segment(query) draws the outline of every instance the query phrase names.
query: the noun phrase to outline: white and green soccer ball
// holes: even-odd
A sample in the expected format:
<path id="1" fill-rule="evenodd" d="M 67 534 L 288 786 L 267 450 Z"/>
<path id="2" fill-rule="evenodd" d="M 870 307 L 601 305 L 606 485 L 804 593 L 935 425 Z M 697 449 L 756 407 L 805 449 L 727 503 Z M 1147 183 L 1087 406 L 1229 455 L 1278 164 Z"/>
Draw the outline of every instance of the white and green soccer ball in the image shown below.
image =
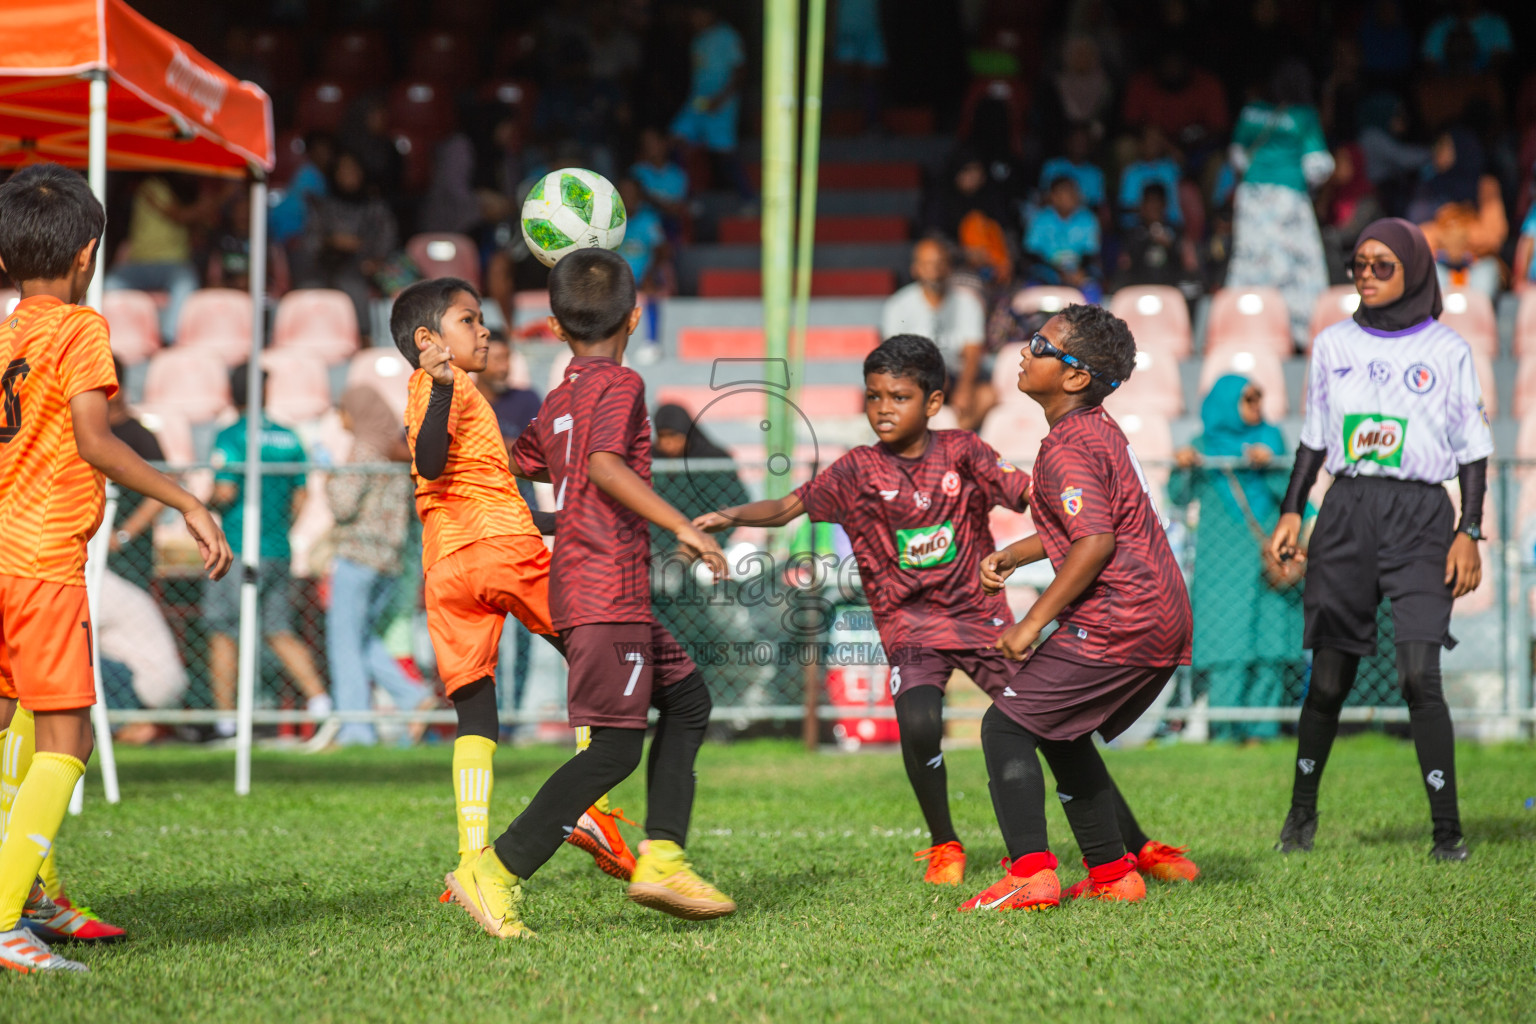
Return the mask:
<path id="1" fill-rule="evenodd" d="M 528 248 L 541 263 L 550 267 L 576 249 L 597 247 L 616 249 L 624 240 L 628 215 L 618 192 L 608 180 L 593 171 L 579 168 L 565 168 L 548 173 L 535 183 L 525 199 L 521 214 L 522 233 Z"/>

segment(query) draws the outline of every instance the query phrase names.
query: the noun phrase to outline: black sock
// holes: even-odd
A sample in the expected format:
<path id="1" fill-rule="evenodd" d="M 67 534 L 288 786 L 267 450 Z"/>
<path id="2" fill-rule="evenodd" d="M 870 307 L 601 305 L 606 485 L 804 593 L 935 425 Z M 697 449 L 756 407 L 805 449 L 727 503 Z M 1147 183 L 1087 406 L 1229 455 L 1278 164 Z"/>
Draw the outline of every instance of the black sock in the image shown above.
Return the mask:
<path id="1" fill-rule="evenodd" d="M 1117 825 L 1128 852 L 1139 853 L 1151 838 L 1143 831 L 1116 784 L 1111 780 L 1110 784 Z"/>
<path id="2" fill-rule="evenodd" d="M 931 842 L 935 845 L 958 840 L 952 824 L 947 794 L 947 775 L 942 752 L 944 691 L 939 687 L 921 686 L 904 692 L 896 698 L 895 707 L 905 768 L 931 836 Z"/>
<path id="3" fill-rule="evenodd" d="M 494 843 L 496 853 L 507 869 L 525 880 L 557 851 L 583 812 L 596 800 L 626 778 L 640 763 L 645 735 L 645 729 L 592 727 L 590 746 L 574 756 L 553 773 L 526 808 Z"/>
<path id="4" fill-rule="evenodd" d="M 1044 779 L 1037 753 L 1035 737 L 1020 725 L 1009 718 L 994 705 L 984 715 L 981 726 L 981 740 L 989 778 L 989 788 L 994 809 L 1009 858 L 1016 860 L 1028 854 L 1048 852 Z"/>
<path id="5" fill-rule="evenodd" d="M 1454 730 L 1443 694 L 1440 661 L 1441 648 L 1438 644 L 1405 643 L 1397 646 L 1397 668 L 1400 684 L 1408 704 L 1413 739 L 1430 806 L 1435 841 L 1461 838 L 1455 766 Z"/>
<path id="6" fill-rule="evenodd" d="M 451 697 L 458 718 L 456 738 L 468 736 L 480 736 L 497 743 L 499 736 L 499 720 L 494 676 L 486 676 L 458 688 Z"/>
<path id="7" fill-rule="evenodd" d="M 1065 812 L 1087 866 L 1093 868 L 1122 858 L 1127 852 L 1116 821 L 1112 783 L 1092 737 L 1088 735 L 1071 741 L 1040 740 L 1039 747 L 1051 767 Z"/>
<path id="8" fill-rule="evenodd" d="M 701 673 L 696 671 L 683 681 L 653 691 L 652 703 L 660 712 L 647 763 L 648 811 L 645 829 L 649 838 L 672 841 L 683 847 L 686 843 L 696 784 L 694 762 L 705 735 L 712 708 L 712 702 Z"/>
<path id="9" fill-rule="evenodd" d="M 1297 757 L 1293 785 L 1292 806 L 1315 813 L 1320 781 L 1338 729 L 1340 711 L 1355 681 L 1360 657 L 1331 648 L 1320 648 L 1315 651 L 1308 691 L 1298 721 Z"/>

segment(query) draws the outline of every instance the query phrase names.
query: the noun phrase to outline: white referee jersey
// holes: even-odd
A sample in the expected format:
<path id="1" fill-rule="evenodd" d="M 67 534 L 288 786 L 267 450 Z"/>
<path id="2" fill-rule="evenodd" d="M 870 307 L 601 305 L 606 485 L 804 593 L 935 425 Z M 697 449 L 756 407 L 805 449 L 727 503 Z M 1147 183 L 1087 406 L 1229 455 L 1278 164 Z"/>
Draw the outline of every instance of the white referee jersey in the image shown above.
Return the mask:
<path id="1" fill-rule="evenodd" d="M 1334 476 L 1375 476 L 1439 484 L 1457 476 L 1458 466 L 1491 456 L 1494 447 L 1468 342 L 1450 328 L 1434 320 L 1410 331 L 1393 334 L 1371 332 L 1350 318 L 1322 330 L 1315 340 L 1308 375 L 1305 421 L 1300 440 L 1306 447 L 1326 451 L 1326 470 Z"/>

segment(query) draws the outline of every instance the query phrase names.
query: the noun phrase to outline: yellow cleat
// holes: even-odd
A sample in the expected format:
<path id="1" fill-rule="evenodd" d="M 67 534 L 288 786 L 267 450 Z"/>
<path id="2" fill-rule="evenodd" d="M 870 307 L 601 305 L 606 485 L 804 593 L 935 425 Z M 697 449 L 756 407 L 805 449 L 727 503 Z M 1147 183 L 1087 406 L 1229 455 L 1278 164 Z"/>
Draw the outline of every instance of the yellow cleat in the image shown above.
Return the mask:
<path id="1" fill-rule="evenodd" d="M 521 919 L 519 914 L 522 892 L 520 879 L 508 871 L 490 847 L 485 847 L 474 861 L 444 876 L 446 887 L 454 902 L 461 906 L 491 935 L 504 939 L 531 939 L 536 935 Z"/>
<path id="2" fill-rule="evenodd" d="M 642 905 L 689 920 L 705 920 L 729 915 L 737 909 L 734 901 L 697 875 L 685 858 L 682 848 L 674 842 L 662 840 L 647 840 L 641 843 L 628 894 L 630 899 Z"/>

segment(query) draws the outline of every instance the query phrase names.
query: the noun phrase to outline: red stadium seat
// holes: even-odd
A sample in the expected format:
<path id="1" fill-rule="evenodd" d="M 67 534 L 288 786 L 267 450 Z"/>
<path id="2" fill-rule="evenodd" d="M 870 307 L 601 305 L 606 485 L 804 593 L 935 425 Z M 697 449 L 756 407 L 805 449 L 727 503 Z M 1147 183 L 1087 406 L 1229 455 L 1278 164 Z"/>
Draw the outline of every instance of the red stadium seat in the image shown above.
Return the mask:
<path id="1" fill-rule="evenodd" d="M 1139 350 L 1164 353 L 1176 359 L 1187 359 L 1193 349 L 1188 305 L 1182 293 L 1170 286 L 1130 286 L 1115 292 L 1109 310 L 1128 324 Z"/>
<path id="2" fill-rule="evenodd" d="M 168 464 L 175 465 L 190 465 L 198 462 L 191 423 L 177 407 L 140 403 L 133 407 L 140 423 L 154 435 Z"/>
<path id="3" fill-rule="evenodd" d="M 326 41 L 321 59 L 321 71 L 325 76 L 361 89 L 372 88 L 388 79 L 390 72 L 390 57 L 387 43 L 382 32 L 368 29 L 353 29 L 339 32 Z"/>
<path id="4" fill-rule="evenodd" d="M 496 120 L 511 116 L 526 132 L 531 126 L 538 96 L 538 86 L 530 80 L 518 78 L 497 78 L 486 82 L 477 92 L 481 102 L 496 112 L 494 116 Z"/>
<path id="5" fill-rule="evenodd" d="M 112 352 L 126 365 L 134 365 L 146 360 L 162 347 L 159 331 L 159 310 L 153 298 L 143 291 L 123 289 L 104 292 L 102 311 L 109 325 Z"/>
<path id="6" fill-rule="evenodd" d="M 420 79 L 440 82 L 452 88 L 466 85 L 479 76 L 479 55 L 473 42 L 461 33 L 445 29 L 435 29 L 413 40 L 409 74 Z"/>
<path id="7" fill-rule="evenodd" d="M 1024 402 L 999 405 L 990 412 L 982 425 L 979 436 L 1007 460 L 1023 470 L 1032 467 L 1038 455 L 1040 443 L 1050 431 L 1044 413 L 1037 403 L 1026 399 Z"/>
<path id="8" fill-rule="evenodd" d="M 443 84 L 421 79 L 408 79 L 391 88 L 388 101 L 388 116 L 391 127 L 399 132 L 421 137 L 434 142 L 452 133 L 455 122 L 455 112 L 450 89 Z"/>
<path id="9" fill-rule="evenodd" d="M 1343 320 L 1351 318 L 1359 303 L 1359 296 L 1353 285 L 1346 284 L 1332 286 L 1320 295 L 1314 305 L 1309 322 L 1308 335 L 1308 353 L 1310 354 L 1313 339 L 1325 328 Z"/>
<path id="10" fill-rule="evenodd" d="M 707 361 L 723 357 L 754 357 L 763 355 L 765 343 L 762 329 L 749 327 L 725 327 L 721 328 L 687 327 L 679 329 L 677 336 L 678 355 L 682 360 Z M 879 331 L 871 326 L 823 326 L 807 328 L 805 354 L 808 359 L 861 360 L 879 344 Z"/>
<path id="11" fill-rule="evenodd" d="M 305 158 L 305 146 L 302 133 L 296 130 L 288 130 L 278 134 L 275 141 L 275 156 L 276 164 L 272 176 L 272 184 L 276 187 L 286 186 L 301 167 Z"/>
<path id="12" fill-rule="evenodd" d="M 289 92 L 297 83 L 297 75 L 301 74 L 302 64 L 293 57 L 299 52 L 300 42 L 291 30 L 279 27 L 264 27 L 253 30 L 249 39 L 252 58 L 264 69 L 271 88 L 274 92 Z"/>
<path id="13" fill-rule="evenodd" d="M 1280 359 L 1289 358 L 1295 351 L 1287 308 L 1278 290 L 1266 287 L 1249 288 L 1226 288 L 1215 293 L 1211 300 L 1207 324 L 1205 347 L 1208 353 L 1238 344 L 1250 347 L 1267 347 Z"/>
<path id="14" fill-rule="evenodd" d="M 395 145 L 403 160 L 403 181 L 407 189 L 417 193 L 425 190 L 431 180 L 434 138 L 425 134 L 397 131 L 392 133 Z"/>
<path id="15" fill-rule="evenodd" d="M 193 424 L 210 422 L 231 405 L 227 364 L 214 350 L 206 347 L 178 347 L 160 351 L 149 360 L 145 381 L 143 399 L 145 405 L 177 412 Z"/>
<path id="16" fill-rule="evenodd" d="M 1219 377 L 1228 374 L 1237 374 L 1257 383 L 1264 393 L 1262 403 L 1264 418 L 1270 422 L 1278 422 L 1289 413 L 1288 395 L 1280 358 L 1273 349 L 1262 344 L 1252 345 L 1235 344 L 1207 353 L 1199 379 L 1199 394 L 1202 399 Z"/>
<path id="17" fill-rule="evenodd" d="M 370 386 L 376 388 L 389 402 L 397 414 L 403 416 L 409 397 L 409 380 L 414 370 L 399 352 L 389 348 L 370 348 L 357 353 L 350 361 L 345 379 L 345 387 Z"/>
<path id="18" fill-rule="evenodd" d="M 1176 417 L 1183 414 L 1185 406 L 1178 360 L 1170 354 L 1142 348 L 1137 351 L 1134 373 L 1104 401 L 1105 407 L 1115 416 L 1130 414 Z"/>
<path id="19" fill-rule="evenodd" d="M 1475 353 L 1491 358 L 1497 357 L 1499 344 L 1496 314 L 1492 303 L 1485 294 L 1475 291 L 1450 291 L 1443 295 L 1443 310 L 1439 319 L 1441 323 L 1453 329 L 1464 338 Z"/>
<path id="20" fill-rule="evenodd" d="M 989 511 L 989 528 L 996 548 L 1000 549 L 1037 531 L 1028 511 L 1018 512 L 998 505 Z"/>
<path id="21" fill-rule="evenodd" d="M 905 217 L 893 216 L 821 216 L 816 219 L 814 239 L 819 244 L 846 244 L 900 242 L 907 241 L 910 236 L 909 222 Z M 754 216 L 730 216 L 720 218 L 718 225 L 718 241 L 723 244 L 759 244 L 761 237 L 761 218 Z"/>
<path id="22" fill-rule="evenodd" d="M 299 88 L 293 128 L 300 134 L 314 130 L 333 132 L 339 128 L 347 109 L 351 96 L 349 88 L 341 82 L 331 79 L 321 79 L 307 83 Z"/>
<path id="23" fill-rule="evenodd" d="M 812 271 L 811 292 L 816 297 L 888 296 L 895 291 L 895 275 L 889 268 L 860 268 L 856 269 L 821 269 Z M 698 292 L 701 297 L 716 298 L 748 298 L 761 296 L 761 274 L 757 269 L 711 268 L 699 271 Z"/>
<path id="24" fill-rule="evenodd" d="M 329 377 L 324 361 L 314 352 L 296 348 L 274 348 L 262 352 L 262 365 L 265 378 L 265 402 L 267 413 L 279 422 L 290 426 L 317 420 L 331 408 Z"/>
<path id="25" fill-rule="evenodd" d="M 415 235 L 406 243 L 405 250 L 427 278 L 447 276 L 457 277 L 468 281 L 478 289 L 481 285 L 479 252 L 473 240 L 461 234 L 451 233 L 424 233 Z"/>
<path id="26" fill-rule="evenodd" d="M 1536 288 L 1529 288 L 1519 292 L 1519 302 L 1513 341 L 1515 356 L 1522 359 L 1536 354 Z"/>
<path id="27" fill-rule="evenodd" d="M 341 291 L 329 289 L 302 289 L 288 292 L 279 303 L 274 320 L 272 343 L 273 349 L 300 349 L 313 354 L 326 365 L 334 365 L 345 361 L 358 349 L 359 333 L 355 308 L 350 298 Z"/>
<path id="28" fill-rule="evenodd" d="M 176 335 L 176 348 L 198 348 L 215 354 L 228 366 L 232 367 L 247 362 L 250 355 L 253 324 L 253 313 L 250 295 L 246 291 L 218 288 L 195 291 L 183 304 L 179 314 Z"/>

